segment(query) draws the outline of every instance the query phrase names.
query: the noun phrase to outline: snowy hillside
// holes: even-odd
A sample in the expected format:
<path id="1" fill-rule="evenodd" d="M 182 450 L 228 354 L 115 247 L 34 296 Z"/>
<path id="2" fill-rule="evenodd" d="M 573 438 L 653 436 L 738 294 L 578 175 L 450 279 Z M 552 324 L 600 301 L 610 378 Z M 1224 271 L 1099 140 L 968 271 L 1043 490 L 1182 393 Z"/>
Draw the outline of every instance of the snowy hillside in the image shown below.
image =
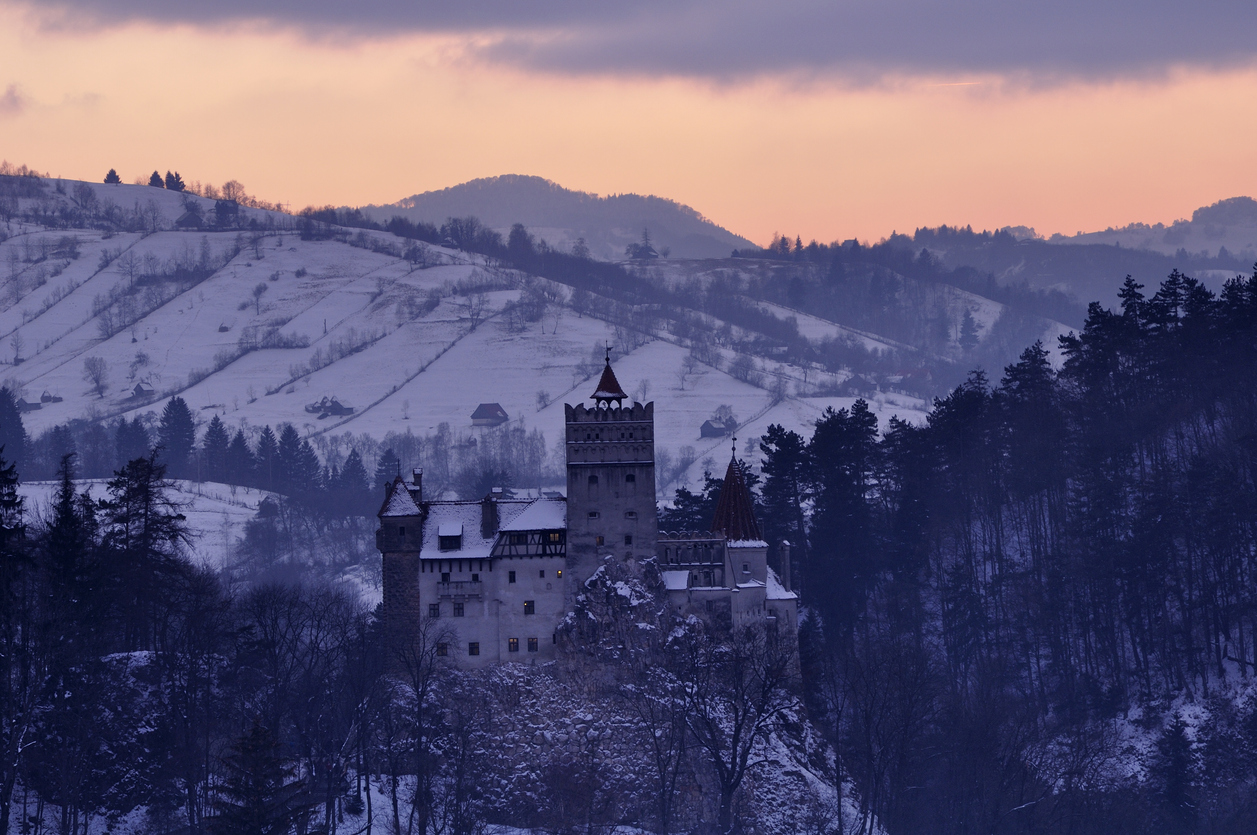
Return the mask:
<path id="1" fill-rule="evenodd" d="M 727 455 L 728 439 L 700 439 L 699 428 L 718 406 L 728 405 L 739 420 L 738 438 L 754 438 L 775 421 L 805 433 L 825 408 L 851 405 L 855 397 L 811 396 L 819 386 L 832 388 L 847 376 L 756 357 L 744 361 L 743 380 L 728 373 L 739 357 L 733 348 L 709 345 L 694 362 L 694 345 L 663 331 L 627 333 L 622 326 L 571 309 L 569 288 L 498 267 L 478 256 L 426 245 L 420 262 L 398 254 L 414 244 L 380 232 L 356 232 L 345 240 L 300 240 L 291 216 L 245 209 L 234 230 L 173 228 L 191 206 L 212 218 L 215 202 L 151 187 L 47 182 L 38 196 L 21 198 L 3 229 L 0 343 L 5 349 L 0 378 L 32 405 L 23 418 L 31 436 L 72 419 L 155 416 L 171 395 L 182 396 L 203 423 L 218 414 L 232 431 L 290 422 L 313 440 L 394 432 L 435 433 L 444 422 L 456 433 L 472 433 L 470 413 L 482 402 L 499 402 L 515 424 L 541 430 L 551 446 L 562 436 L 562 404 L 587 398 L 602 346 L 610 342 L 620 380 L 636 396 L 656 401 L 659 447 L 671 460 L 694 461 L 681 479 L 699 477 L 707 457 L 718 462 Z M 922 417 L 922 403 L 910 397 L 871 394 L 880 416 Z M 525 321 L 510 311 L 530 288 L 542 287 L 553 301 L 538 321 Z M 111 212 L 142 231 L 114 232 L 97 219 Z M 327 397 L 354 411 L 338 416 L 316 407 Z M 92 203 L 91 221 L 75 223 L 72 212 Z M 93 381 L 85 369 L 99 357 L 105 372 Z"/>

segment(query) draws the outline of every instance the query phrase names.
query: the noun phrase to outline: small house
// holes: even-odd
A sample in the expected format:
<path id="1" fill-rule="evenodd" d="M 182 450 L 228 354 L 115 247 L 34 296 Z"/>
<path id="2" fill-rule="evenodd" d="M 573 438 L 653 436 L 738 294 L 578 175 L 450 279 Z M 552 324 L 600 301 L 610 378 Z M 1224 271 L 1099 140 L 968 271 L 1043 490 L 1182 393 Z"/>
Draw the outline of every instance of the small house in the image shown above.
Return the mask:
<path id="1" fill-rule="evenodd" d="M 341 404 L 335 396 L 324 396 L 321 400 L 306 406 L 305 412 L 318 415 L 319 420 L 332 416 L 344 416 L 354 414 L 354 408 Z"/>
<path id="2" fill-rule="evenodd" d="M 473 426 L 491 427 L 500 425 L 508 421 L 509 417 L 501 405 L 497 403 L 481 403 L 471 416 Z"/>
<path id="3" fill-rule="evenodd" d="M 40 400 L 41 404 L 63 402 L 63 398 L 59 396 L 54 395 L 46 389 L 41 396 Z"/>
<path id="4" fill-rule="evenodd" d="M 41 403 L 29 402 L 24 399 L 18 399 L 17 404 L 16 404 L 20 413 L 32 412 L 41 409 Z"/>
<path id="5" fill-rule="evenodd" d="M 150 384 L 143 382 L 137 382 L 129 395 L 129 399 L 137 400 L 147 398 L 152 396 L 156 393 L 154 389 Z"/>
<path id="6" fill-rule="evenodd" d="M 709 419 L 703 423 L 700 429 L 700 437 L 707 438 L 723 437 L 727 436 L 735 430 L 737 426 L 737 422 L 731 419 L 723 422 L 715 419 Z"/>
<path id="7" fill-rule="evenodd" d="M 200 229 L 204 226 L 204 222 L 201 216 L 195 212 L 188 211 L 175 220 L 175 227 L 178 229 Z"/>

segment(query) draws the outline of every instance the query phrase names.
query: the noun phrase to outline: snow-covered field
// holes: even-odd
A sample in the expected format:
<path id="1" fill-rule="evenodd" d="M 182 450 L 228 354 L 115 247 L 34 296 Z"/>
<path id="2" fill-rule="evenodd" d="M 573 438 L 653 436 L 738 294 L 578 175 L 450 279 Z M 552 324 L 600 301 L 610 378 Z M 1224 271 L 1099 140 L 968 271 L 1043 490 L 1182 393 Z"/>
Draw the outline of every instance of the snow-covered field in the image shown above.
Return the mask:
<path id="1" fill-rule="evenodd" d="M 496 269 L 477 256 L 432 246 L 422 269 L 402 258 L 337 241 L 301 241 L 289 216 L 246 210 L 271 227 L 250 232 L 171 231 L 189 200 L 211 216 L 213 202 L 149 187 L 89 185 L 98 201 L 149 214 L 158 232 L 111 234 L 91 229 L 58 230 L 10 222 L 0 249 L 4 283 L 0 291 L 0 379 L 32 403 L 56 397 L 23 417 L 32 435 L 74 418 L 157 415 L 170 395 L 182 396 L 203 423 L 218 414 L 232 431 L 291 422 L 306 436 L 351 432 L 381 438 L 390 430 L 427 435 L 445 422 L 456 432 L 471 431 L 470 413 L 482 402 L 499 402 L 513 420 L 543 432 L 551 446 L 562 436 L 563 405 L 589 396 L 597 346 L 617 342 L 614 325 L 555 302 L 539 322 L 520 323 L 502 312 L 521 295 L 521 276 Z M 736 434 L 745 442 L 776 422 L 806 434 L 826 406 L 850 406 L 850 399 L 800 397 L 830 374 L 757 359 L 759 388 L 708 364 L 681 378 L 690 349 L 664 333 L 654 333 L 627 354 L 616 347 L 616 371 L 627 392 L 656 403 L 657 445 L 673 454 L 690 445 L 698 455 L 686 477 L 700 476 L 706 456 L 723 459 L 730 441 L 700 439 L 699 427 L 721 405 L 730 406 L 741 423 Z M 170 271 L 173 263 L 213 263 L 214 273 L 162 303 L 153 295 L 170 283 L 145 277 Z M 893 414 L 917 420 L 925 413 L 921 401 L 878 399 L 873 405 L 883 419 Z M 321 417 L 306 406 L 331 396 L 355 410 L 349 415 Z M 101 392 L 84 375 L 88 358 L 104 359 L 106 371 Z M 813 317 L 801 317 L 799 326 L 818 335 L 840 329 Z M 354 242 L 410 245 L 390 235 L 369 232 Z M 777 379 L 784 381 L 785 400 L 776 401 L 769 390 Z M 125 324 L 109 335 L 101 320 L 111 315 Z M 860 333 L 870 346 L 889 347 L 891 342 Z M 127 314 L 126 304 L 153 308 L 144 315 Z M 140 384 L 151 387 L 152 395 L 134 397 Z M 720 350 L 725 370 L 736 354 Z M 271 347 L 254 348 L 269 331 Z M 110 296 L 123 300 L 102 314 Z M 566 289 L 543 281 L 564 299 Z M 49 190 L 48 201 L 70 200 Z"/>

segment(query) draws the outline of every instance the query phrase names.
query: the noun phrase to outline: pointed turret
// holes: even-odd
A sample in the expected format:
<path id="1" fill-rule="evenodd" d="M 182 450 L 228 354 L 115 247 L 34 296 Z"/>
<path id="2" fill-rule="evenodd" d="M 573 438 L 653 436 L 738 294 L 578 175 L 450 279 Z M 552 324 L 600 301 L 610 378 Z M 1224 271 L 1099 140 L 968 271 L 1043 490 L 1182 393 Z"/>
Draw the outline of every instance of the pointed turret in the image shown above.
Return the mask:
<path id="1" fill-rule="evenodd" d="M 606 363 L 596 391 L 591 397 L 600 405 L 609 406 L 611 401 L 615 401 L 618 406 L 627 396 L 618 381 L 610 365 L 608 349 L 605 359 Z"/>
<path id="2" fill-rule="evenodd" d="M 723 533 L 729 541 L 758 541 L 763 538 L 754 514 L 752 498 L 741 466 L 734 455 L 730 461 L 718 501 L 711 529 L 712 533 Z"/>

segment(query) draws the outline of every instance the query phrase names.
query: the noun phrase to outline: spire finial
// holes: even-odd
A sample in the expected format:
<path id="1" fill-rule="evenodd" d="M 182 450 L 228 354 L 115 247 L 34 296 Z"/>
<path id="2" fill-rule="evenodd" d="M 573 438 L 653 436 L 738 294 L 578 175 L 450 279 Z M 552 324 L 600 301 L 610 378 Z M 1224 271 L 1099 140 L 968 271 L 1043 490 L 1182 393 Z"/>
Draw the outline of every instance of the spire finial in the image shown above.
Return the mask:
<path id="1" fill-rule="evenodd" d="M 610 349 L 609 342 L 604 341 L 605 349 L 605 362 L 609 367 L 609 358 L 610 360 L 609 353 Z"/>
<path id="2" fill-rule="evenodd" d="M 732 439 L 732 457 L 736 459 L 736 446 L 737 438 L 735 434 Z"/>

